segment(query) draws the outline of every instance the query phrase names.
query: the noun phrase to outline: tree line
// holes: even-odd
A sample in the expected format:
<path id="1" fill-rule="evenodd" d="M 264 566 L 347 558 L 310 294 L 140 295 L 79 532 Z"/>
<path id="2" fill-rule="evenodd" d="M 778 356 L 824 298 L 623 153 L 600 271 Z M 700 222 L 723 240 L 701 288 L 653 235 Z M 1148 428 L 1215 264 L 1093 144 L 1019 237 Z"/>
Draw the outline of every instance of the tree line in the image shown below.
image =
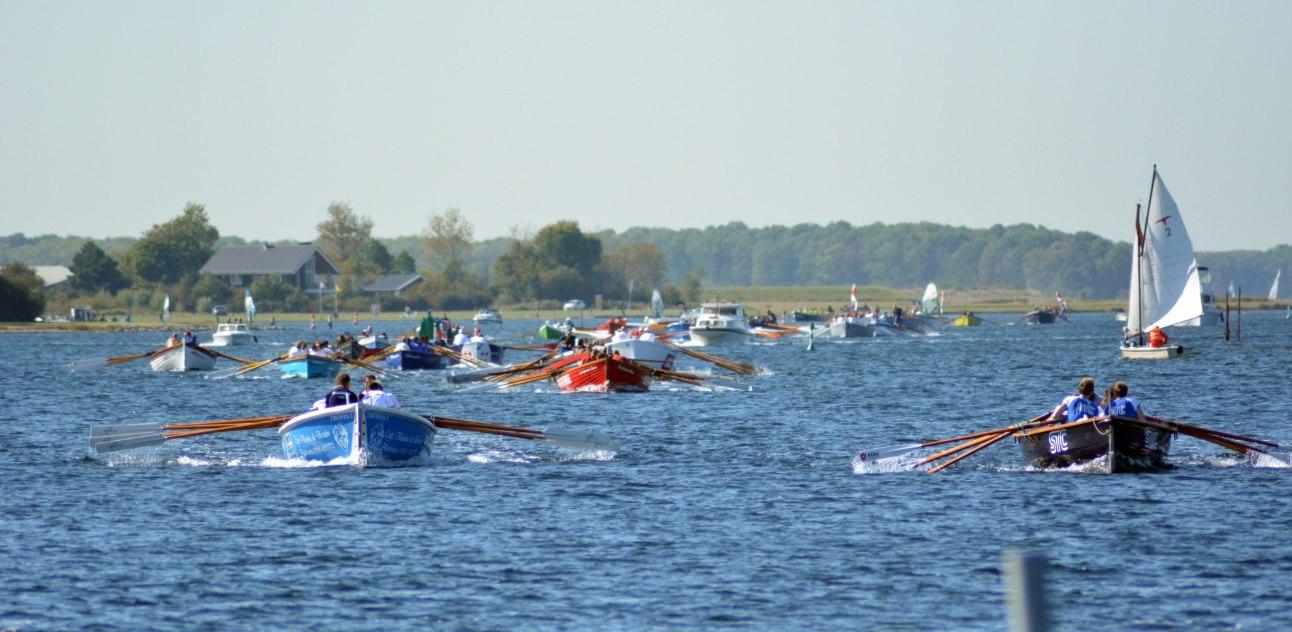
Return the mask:
<path id="1" fill-rule="evenodd" d="M 343 309 L 365 309 L 371 300 L 360 291 L 364 282 L 381 274 L 420 272 L 426 281 L 406 299 L 410 306 L 455 309 L 479 307 L 495 302 L 548 303 L 600 295 L 612 302 L 623 302 L 631 284 L 639 301 L 654 287 L 664 288 L 668 303 L 698 300 L 701 283 L 726 286 L 867 285 L 917 287 L 931 281 L 945 287 L 1030 289 L 1089 299 L 1112 299 L 1126 296 L 1131 246 L 1086 232 L 1066 233 L 1028 224 L 977 229 L 926 223 L 852 225 L 845 222 L 752 228 L 739 222 L 699 229 L 631 228 L 624 231 L 584 232 L 575 221 L 557 221 L 529 235 L 515 229 L 509 237 L 476 241 L 471 224 L 457 208 L 430 214 L 422 234 L 383 240 L 372 235 L 374 220 L 337 201 L 324 211 L 313 240 L 339 269 L 336 305 Z M 166 294 L 182 309 L 204 312 L 211 304 L 237 301 L 238 295 L 216 278 L 197 272 L 219 246 L 249 243 L 236 236 L 221 236 L 201 204 L 188 204 L 177 216 L 133 238 L 90 239 L 74 237 L 8 235 L 0 238 L 0 290 L 9 306 L 25 306 L 4 319 L 38 313 L 48 297 L 63 306 L 74 298 L 91 300 L 96 306 L 138 311 L 158 309 Z M 1292 268 L 1292 246 L 1283 245 L 1264 251 L 1199 252 L 1199 264 L 1211 266 L 1217 290 L 1223 293 L 1231 279 L 1249 295 L 1263 295 L 1278 268 Z M 261 279 L 251 287 L 262 310 L 306 311 L 318 307 L 304 292 L 274 279 Z M 46 297 L 29 265 L 66 264 L 74 272 L 69 284 Z"/>

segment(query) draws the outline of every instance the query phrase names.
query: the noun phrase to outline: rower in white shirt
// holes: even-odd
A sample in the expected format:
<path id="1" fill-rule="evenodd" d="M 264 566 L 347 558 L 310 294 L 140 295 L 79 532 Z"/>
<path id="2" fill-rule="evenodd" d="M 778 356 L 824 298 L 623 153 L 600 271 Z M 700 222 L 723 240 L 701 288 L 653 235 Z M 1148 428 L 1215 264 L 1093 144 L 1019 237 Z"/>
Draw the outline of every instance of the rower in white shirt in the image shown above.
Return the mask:
<path id="1" fill-rule="evenodd" d="M 364 377 L 365 384 L 365 388 L 361 395 L 361 401 L 368 405 L 394 409 L 400 409 L 401 405 L 394 394 L 385 391 L 381 383 L 372 375 L 368 375 Z"/>

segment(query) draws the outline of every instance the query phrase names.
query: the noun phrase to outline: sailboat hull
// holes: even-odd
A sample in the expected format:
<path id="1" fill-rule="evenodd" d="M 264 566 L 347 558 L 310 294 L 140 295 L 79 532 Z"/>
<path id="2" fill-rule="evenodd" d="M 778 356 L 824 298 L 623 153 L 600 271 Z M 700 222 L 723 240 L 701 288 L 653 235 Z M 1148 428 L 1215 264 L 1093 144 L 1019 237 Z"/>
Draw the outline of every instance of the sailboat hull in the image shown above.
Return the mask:
<path id="1" fill-rule="evenodd" d="M 1152 346 L 1133 347 L 1121 346 L 1121 356 L 1126 359 L 1141 360 L 1148 360 L 1171 359 L 1182 357 L 1186 355 L 1188 351 L 1184 346 L 1174 345 L 1176 346 L 1150 347 Z"/>

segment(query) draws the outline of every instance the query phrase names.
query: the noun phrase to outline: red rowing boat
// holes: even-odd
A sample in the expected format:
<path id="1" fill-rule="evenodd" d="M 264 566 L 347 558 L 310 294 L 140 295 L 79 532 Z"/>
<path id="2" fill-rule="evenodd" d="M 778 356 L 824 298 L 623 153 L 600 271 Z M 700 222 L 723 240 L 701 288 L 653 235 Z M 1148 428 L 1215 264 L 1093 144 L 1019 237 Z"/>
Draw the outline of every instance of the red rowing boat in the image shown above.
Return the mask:
<path id="1" fill-rule="evenodd" d="M 631 361 L 617 355 L 597 357 L 587 353 L 581 353 L 559 360 L 557 365 L 572 367 L 562 370 L 555 379 L 563 392 L 643 392 L 649 389 L 641 371 L 632 365 Z"/>

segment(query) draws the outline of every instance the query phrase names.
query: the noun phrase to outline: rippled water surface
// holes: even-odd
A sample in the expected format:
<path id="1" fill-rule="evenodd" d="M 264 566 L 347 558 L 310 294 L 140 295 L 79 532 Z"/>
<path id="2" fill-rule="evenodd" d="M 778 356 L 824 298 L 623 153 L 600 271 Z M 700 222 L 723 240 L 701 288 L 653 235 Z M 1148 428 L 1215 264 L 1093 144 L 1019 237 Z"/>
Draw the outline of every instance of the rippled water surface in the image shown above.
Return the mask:
<path id="1" fill-rule="evenodd" d="M 208 380 L 201 374 L 153 374 L 144 362 L 73 374 L 65 366 L 73 359 L 136 353 L 159 344 L 160 333 L 0 334 L 6 439 L 0 446 L 0 629 L 225 627 L 380 629 L 418 627 L 453 629 L 849 628 L 998 629 L 1004 625 L 999 560 L 1006 546 L 1027 546 L 1048 556 L 1052 616 L 1065 629 L 1292 629 L 1292 471 L 1233 459 L 1216 446 L 1181 437 L 1173 448 L 1174 471 L 1146 476 L 1027 471 L 1011 442 L 1003 442 L 944 473 L 854 474 L 849 461 L 856 450 L 995 427 L 1029 418 L 1057 402 L 1083 376 L 1126 380 L 1151 413 L 1290 443 L 1292 324 L 1282 313 L 1248 313 L 1242 342 L 1222 343 L 1218 329 L 1178 331 L 1172 339 L 1196 347 L 1196 355 L 1178 361 L 1129 363 L 1116 357 L 1117 325 L 1109 314 L 1077 315 L 1072 325 L 956 328 L 925 338 L 853 341 L 782 341 L 722 351 L 768 369 L 728 392 L 658 387 L 640 395 L 561 394 L 550 387 L 460 393 L 438 372 L 406 374 L 386 382 L 407 407 L 423 412 L 539 427 L 556 426 L 614 434 L 621 446 L 614 455 L 571 452 L 499 437 L 443 432 L 430 465 L 404 468 L 301 467 L 282 460 L 272 430 L 214 435 L 106 457 L 88 453 L 90 424 L 239 418 L 302 410 L 329 388 L 326 380 L 283 380 L 267 370 L 253 379 Z M 290 323 L 235 353 L 268 358 L 308 332 Z M 537 323 L 516 320 L 494 332 L 505 341 L 528 343 Z"/>

